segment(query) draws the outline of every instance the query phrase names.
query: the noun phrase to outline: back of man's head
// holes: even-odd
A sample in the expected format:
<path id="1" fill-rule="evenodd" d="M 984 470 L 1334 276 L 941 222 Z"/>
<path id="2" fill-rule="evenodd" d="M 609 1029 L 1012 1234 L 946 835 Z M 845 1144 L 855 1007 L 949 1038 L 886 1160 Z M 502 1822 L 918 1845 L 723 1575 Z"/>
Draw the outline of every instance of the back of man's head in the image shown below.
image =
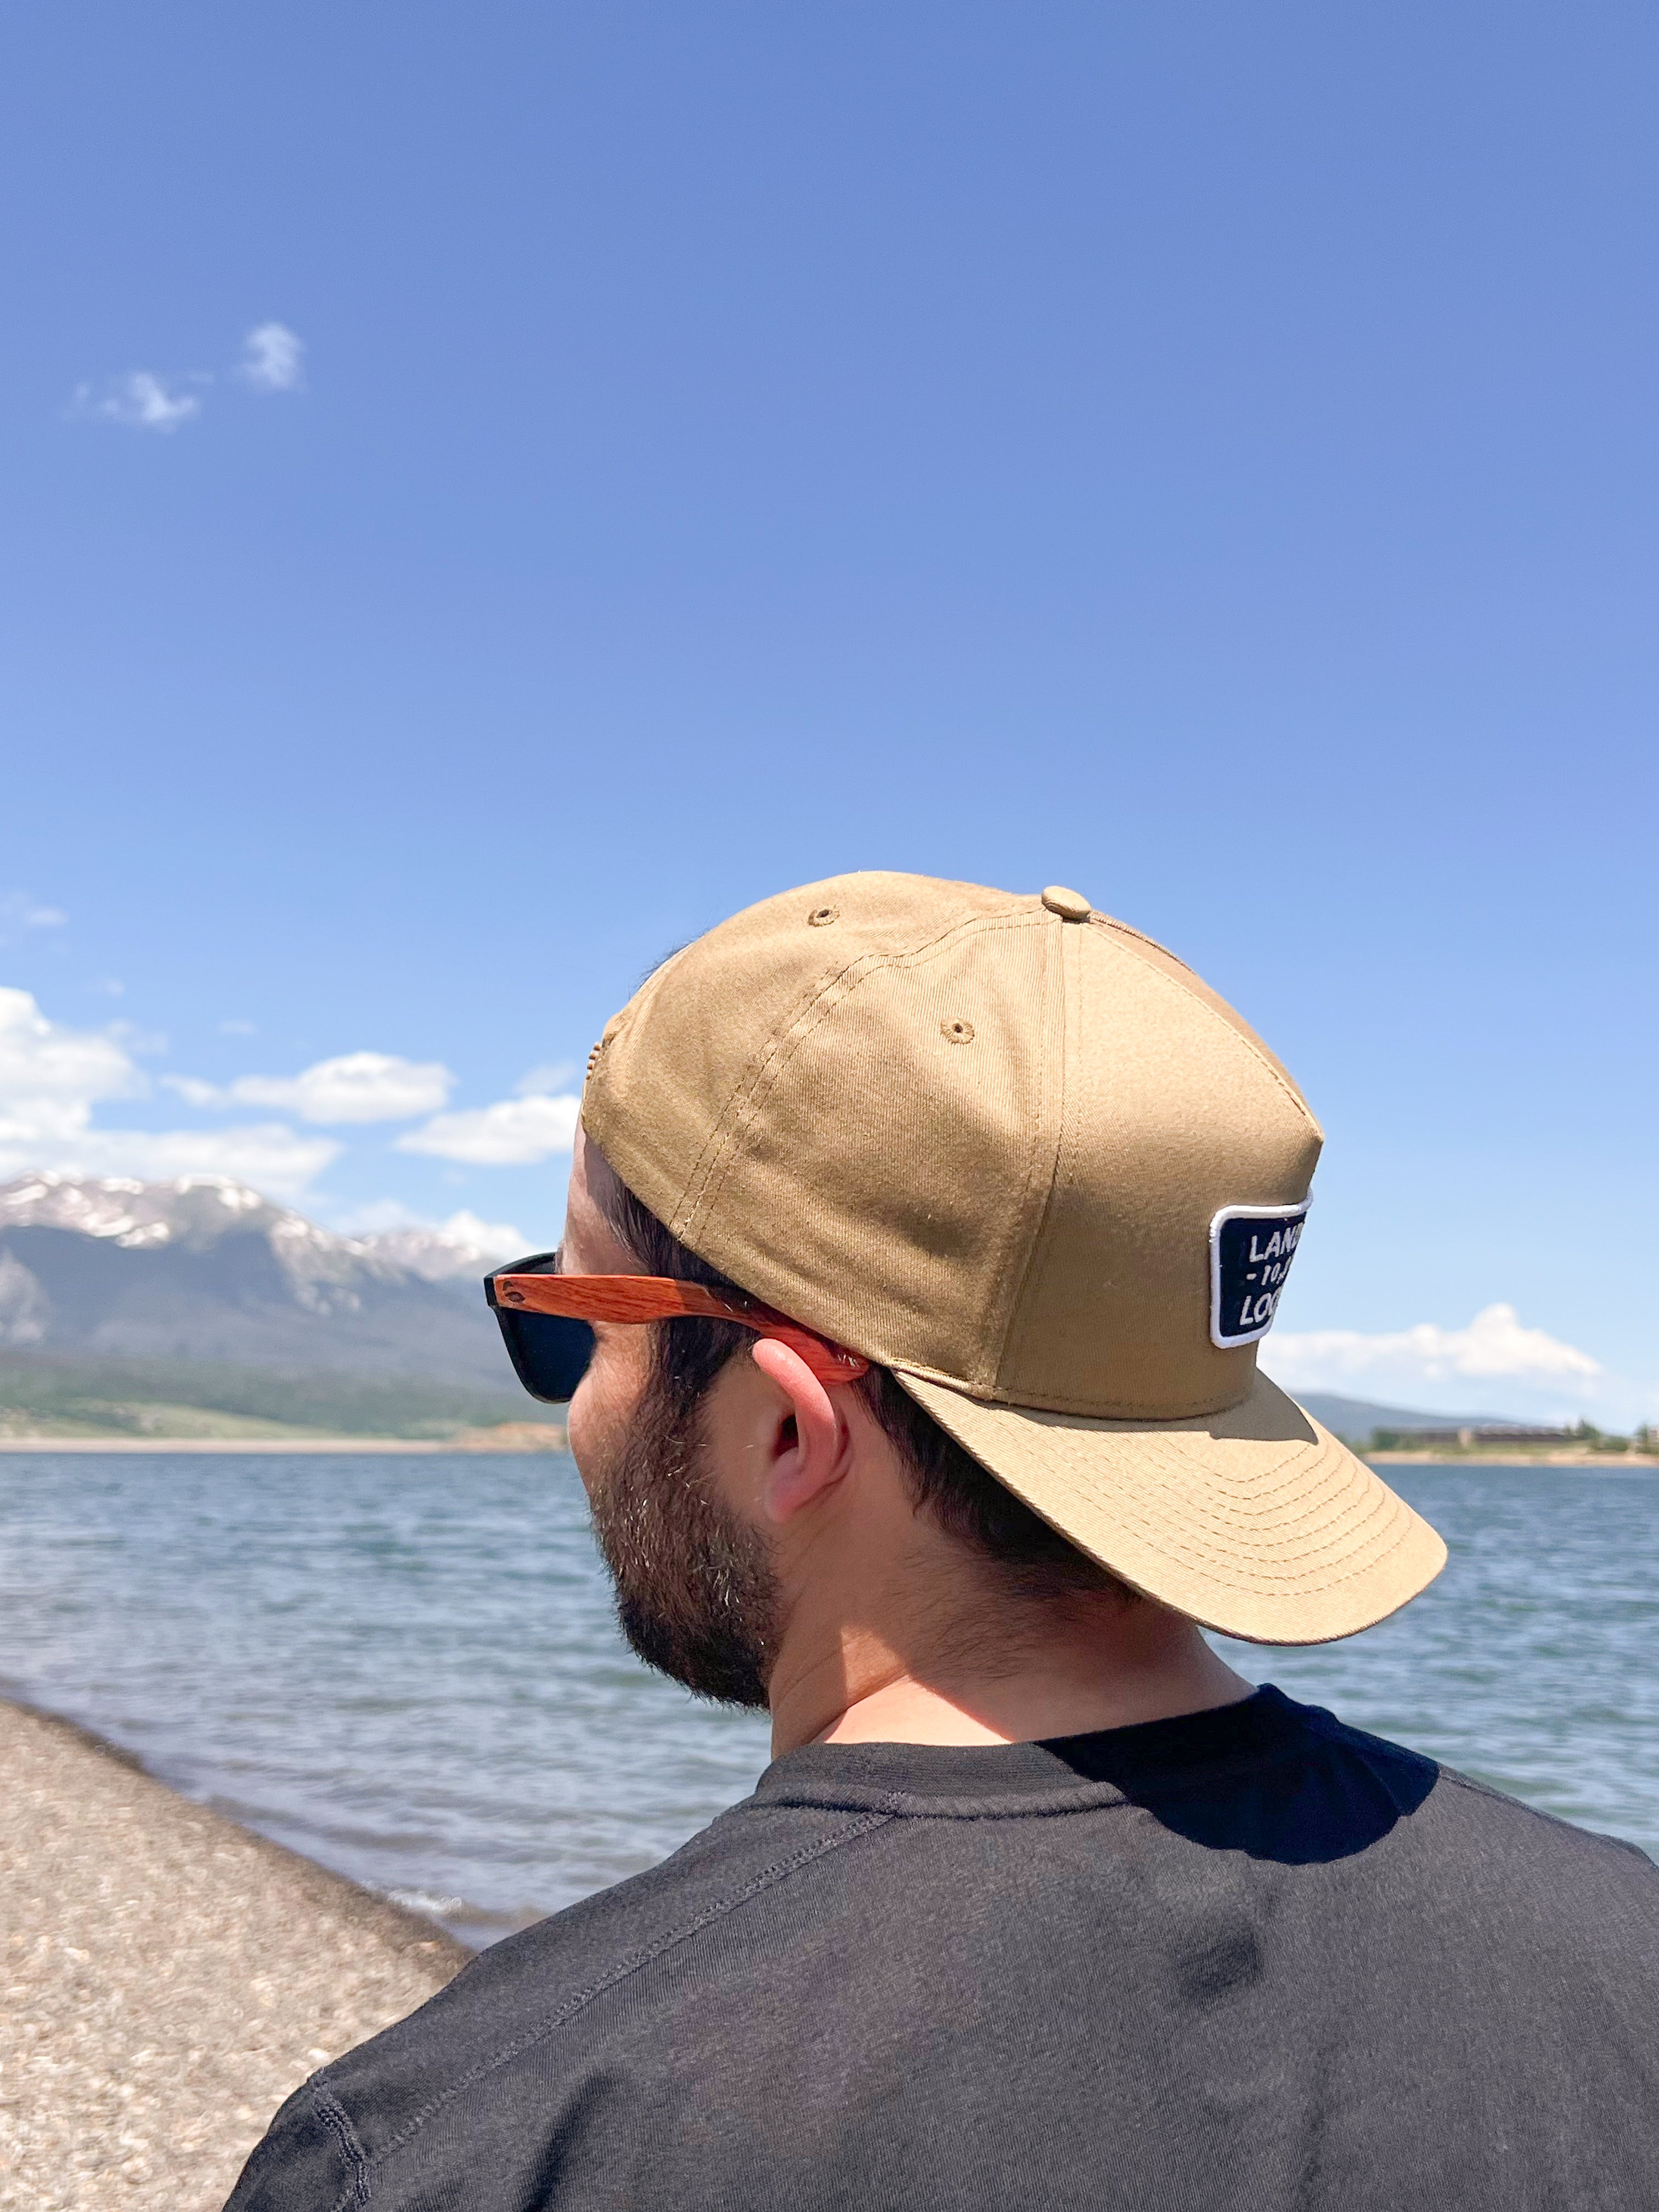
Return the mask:
<path id="1" fill-rule="evenodd" d="M 1310 1642 L 1349 1633 L 1391 1612 L 1433 1577 L 1445 1554 L 1435 1532 L 1255 1369 L 1304 1224 L 1322 1133 L 1289 1075 L 1235 1012 L 1169 953 L 1061 888 L 1028 896 L 906 875 L 843 876 L 763 902 L 675 954 L 609 1024 L 591 1060 L 582 1108 L 594 1200 L 638 1271 L 757 1298 L 868 1360 L 860 1396 L 901 1461 L 918 1507 L 1016 1596 L 1036 1601 L 1141 1592 L 1191 1620 L 1262 1641 Z M 658 1384 L 667 1408 L 688 1416 L 746 1334 L 726 1322 L 676 1321 L 659 1328 Z"/>

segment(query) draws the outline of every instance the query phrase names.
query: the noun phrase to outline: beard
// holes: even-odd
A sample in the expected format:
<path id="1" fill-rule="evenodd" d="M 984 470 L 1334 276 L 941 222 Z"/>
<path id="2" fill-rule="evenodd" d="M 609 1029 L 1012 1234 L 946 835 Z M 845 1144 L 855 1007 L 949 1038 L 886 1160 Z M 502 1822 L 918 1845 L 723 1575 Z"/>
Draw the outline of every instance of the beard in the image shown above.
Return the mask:
<path id="1" fill-rule="evenodd" d="M 599 1469 L 590 1492 L 592 1528 L 615 1588 L 617 1616 L 624 1638 L 639 1657 L 700 1697 L 740 1708 L 765 1708 L 775 1638 L 779 1595 L 769 1548 L 763 1536 L 738 1519 L 714 1493 L 705 1472 L 699 1406 L 675 1407 L 654 1363 L 625 1444 L 613 1465 Z"/>

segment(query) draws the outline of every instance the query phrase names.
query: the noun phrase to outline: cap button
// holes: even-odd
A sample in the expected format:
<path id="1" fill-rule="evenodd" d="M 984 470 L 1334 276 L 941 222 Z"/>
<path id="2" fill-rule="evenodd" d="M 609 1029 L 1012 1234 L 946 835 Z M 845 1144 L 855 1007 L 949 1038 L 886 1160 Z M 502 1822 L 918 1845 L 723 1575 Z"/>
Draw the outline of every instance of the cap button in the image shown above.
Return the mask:
<path id="1" fill-rule="evenodd" d="M 1076 891 L 1061 885 L 1049 885 L 1041 894 L 1041 902 L 1048 909 L 1065 921 L 1080 922 L 1088 920 L 1091 911 L 1090 901 Z"/>

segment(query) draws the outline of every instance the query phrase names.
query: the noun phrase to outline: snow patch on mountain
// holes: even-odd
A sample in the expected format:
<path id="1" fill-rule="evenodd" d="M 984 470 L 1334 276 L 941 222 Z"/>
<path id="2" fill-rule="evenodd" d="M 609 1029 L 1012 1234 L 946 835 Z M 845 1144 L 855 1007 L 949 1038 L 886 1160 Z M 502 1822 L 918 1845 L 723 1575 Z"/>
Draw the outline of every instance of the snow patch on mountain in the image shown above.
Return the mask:
<path id="1" fill-rule="evenodd" d="M 488 1223 L 469 1211 L 461 1211 L 439 1224 L 413 1223 L 360 1238 L 361 1245 L 433 1282 L 476 1277 L 528 1250 L 531 1240 L 511 1224 Z"/>
<path id="2" fill-rule="evenodd" d="M 520 1231 L 461 1213 L 441 1225 L 405 1222 L 379 1234 L 343 1235 L 321 1226 L 230 1177 L 192 1176 L 153 1182 L 35 1171 L 0 1187 L 0 1345 L 52 1354 L 76 1352 L 416 1373 L 432 1379 L 497 1381 L 503 1359 L 477 1279 L 526 1243 Z"/>
<path id="3" fill-rule="evenodd" d="M 410 1273 L 431 1283 L 475 1277 L 526 1249 L 529 1240 L 514 1225 L 486 1222 L 469 1211 L 458 1212 L 441 1224 L 410 1220 L 386 1231 L 349 1236 L 329 1231 L 230 1178 L 198 1176 L 151 1182 L 121 1177 L 91 1178 L 40 1171 L 0 1187 L 0 1231 L 8 1226 L 58 1228 L 106 1240 L 128 1249 L 180 1243 L 199 1250 L 232 1231 L 264 1232 L 289 1277 L 314 1294 L 330 1282 L 340 1284 L 364 1264 L 378 1273 Z"/>

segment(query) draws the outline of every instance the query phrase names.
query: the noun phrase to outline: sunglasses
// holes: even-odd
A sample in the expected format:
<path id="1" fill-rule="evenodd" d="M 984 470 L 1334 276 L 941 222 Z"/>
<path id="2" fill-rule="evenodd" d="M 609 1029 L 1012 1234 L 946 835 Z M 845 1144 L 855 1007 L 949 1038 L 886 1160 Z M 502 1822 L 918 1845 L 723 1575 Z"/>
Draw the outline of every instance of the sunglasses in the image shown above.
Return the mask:
<path id="1" fill-rule="evenodd" d="M 632 1326 L 687 1316 L 730 1321 L 787 1344 L 825 1386 L 853 1382 L 868 1372 L 869 1361 L 822 1338 L 741 1292 L 729 1297 L 674 1279 L 627 1275 L 568 1275 L 560 1272 L 558 1252 L 532 1255 L 485 1277 L 484 1289 L 519 1381 L 532 1397 L 555 1405 L 568 1402 L 591 1362 L 595 1345 L 594 1322 Z"/>

